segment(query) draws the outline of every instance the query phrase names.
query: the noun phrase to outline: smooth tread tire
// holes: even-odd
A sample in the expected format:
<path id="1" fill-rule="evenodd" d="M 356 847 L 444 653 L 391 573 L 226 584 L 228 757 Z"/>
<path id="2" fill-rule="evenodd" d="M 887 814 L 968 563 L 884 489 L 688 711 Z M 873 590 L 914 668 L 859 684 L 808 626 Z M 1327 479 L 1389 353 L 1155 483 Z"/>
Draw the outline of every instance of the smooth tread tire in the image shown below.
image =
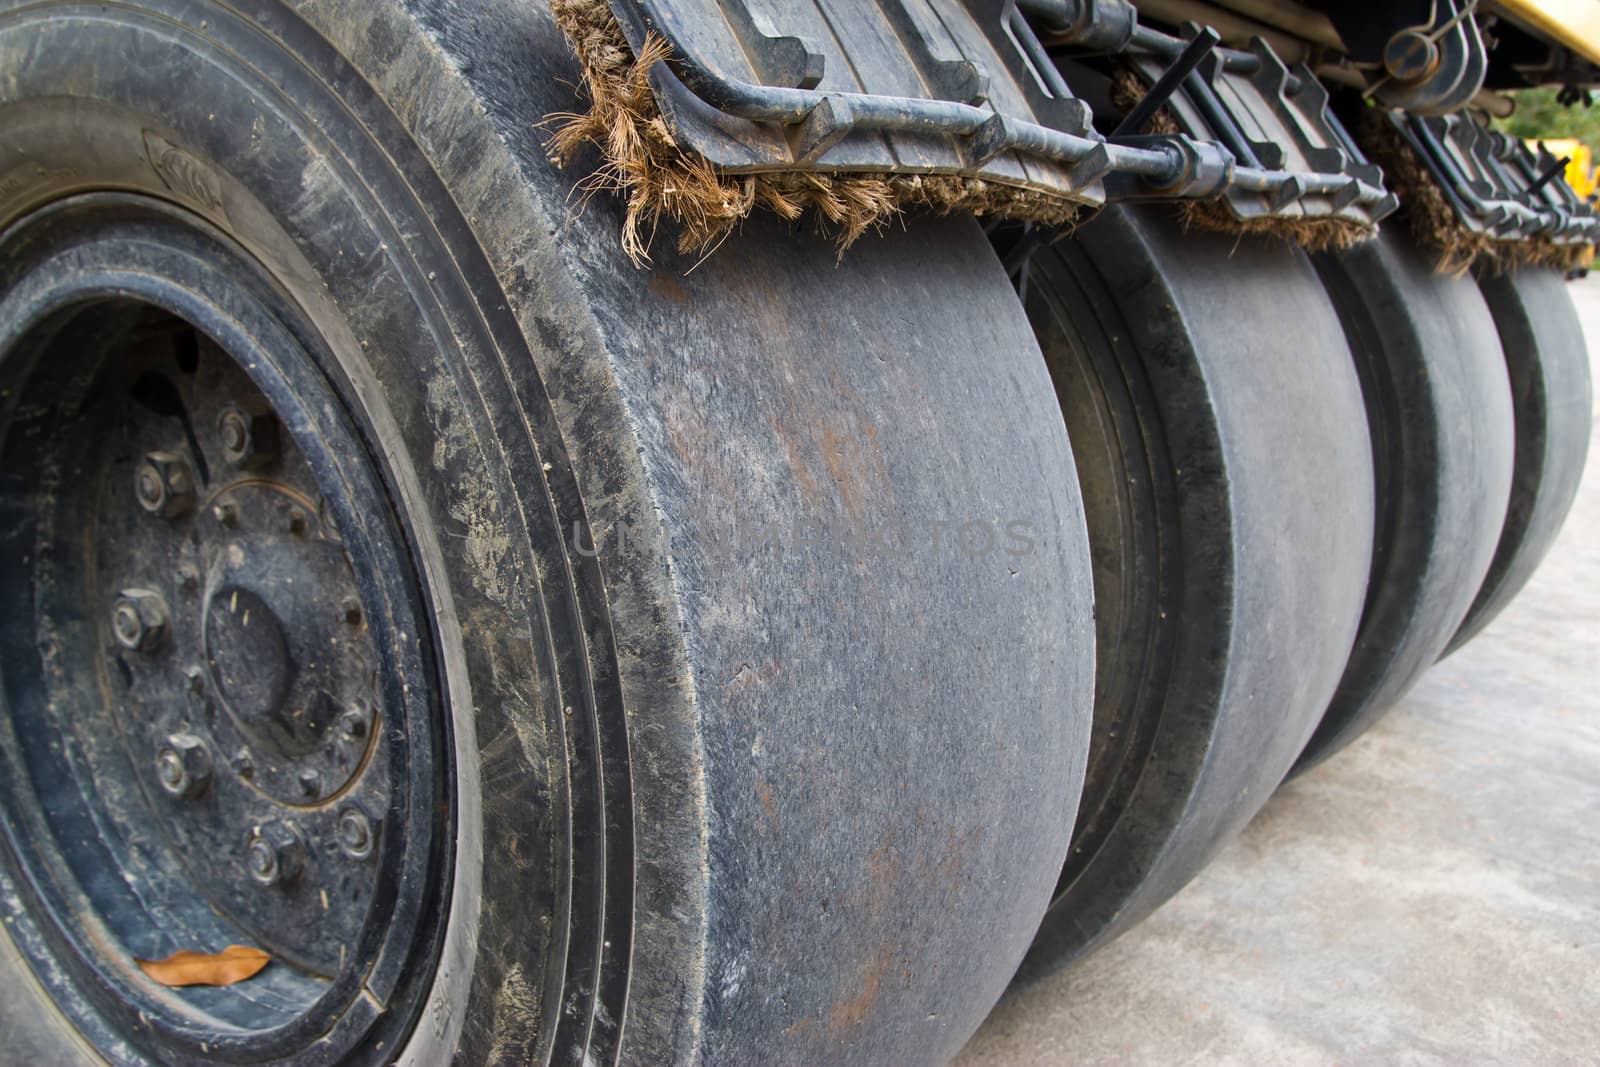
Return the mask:
<path id="1" fill-rule="evenodd" d="M 144 0 L 114 5 L 0 2 L 0 228 L 29 227 L 46 268 L 8 258 L 2 300 L 95 261 L 82 293 L 101 299 L 95 278 L 137 279 L 143 253 L 200 264 L 218 248 L 287 314 L 385 488 L 364 511 L 395 526 L 417 577 L 428 633 L 398 634 L 395 646 L 436 668 L 443 840 L 437 924 L 417 940 L 405 998 L 360 1001 L 390 1023 L 315 1054 L 355 1062 L 886 1063 L 952 1057 L 1005 987 L 1051 894 L 1076 808 L 1091 721 L 1093 623 L 1088 549 L 1071 454 L 1036 343 L 994 254 L 971 219 L 919 222 L 838 256 L 829 240 L 760 219 L 699 265 L 663 252 L 657 270 L 636 271 L 619 250 L 620 207 L 601 198 L 572 210 L 573 174 L 553 169 L 533 122 L 574 105 L 575 66 L 544 5 L 380 0 L 365 4 Z M 14 952 L 0 953 L 0 1029 L 43 1061 L 201 1062 L 271 1037 L 277 1061 L 307 1050 L 248 1026 L 251 983 L 199 993 L 156 989 L 126 959 L 200 945 L 159 924 L 83 947 L 24 891 L 22 826 L 7 813 L 3 908 Z M 52 218 L 122 211 L 114 243 L 93 226 L 45 228 Z M 246 1014 L 220 1044 L 206 1012 L 220 1004 Z M 28 645 L 0 664 L 11 701 Z M 276 961 L 256 980 L 276 984 L 291 968 Z M 80 973 L 104 963 L 111 993 Z M 124 989 L 153 1011 L 122 1011 Z M 231 300 L 222 284 L 193 299 Z"/>
<path id="2" fill-rule="evenodd" d="M 1408 691 L 1441 654 L 1462 623 L 1487 574 L 1504 524 L 1512 479 L 1512 403 L 1506 367 L 1493 317 L 1472 278 L 1436 274 L 1429 257 L 1391 226 L 1373 241 L 1341 253 L 1312 257 L 1341 317 L 1361 379 L 1376 464 L 1377 516 L 1373 561 L 1361 629 L 1337 692 L 1295 770 L 1307 770 L 1354 740 Z"/>
<path id="3" fill-rule="evenodd" d="M 1554 542 L 1579 490 L 1592 430 L 1592 387 L 1586 339 L 1562 271 L 1551 268 L 1525 268 L 1511 273 L 1480 277 L 1479 284 L 1497 328 L 1510 379 L 1515 433 L 1513 476 L 1505 523 L 1487 575 L 1462 624 L 1444 652 L 1448 656 L 1483 630 L 1525 586 Z"/>
<path id="4" fill-rule="evenodd" d="M 1057 894 L 1016 980 L 1023 985 L 1051 973 L 1131 926 L 1187 883 L 1226 840 L 1255 814 L 1289 770 L 1331 696 L 1356 631 L 1371 551 L 1372 469 L 1360 391 L 1335 314 L 1304 255 L 1281 244 L 1183 231 L 1167 208 L 1109 208 L 1071 237 L 1039 248 L 1028 262 L 1023 298 L 1054 378 L 1078 465 L 1094 556 L 1097 605 L 1097 682 L 1095 726 L 1083 801 Z"/>

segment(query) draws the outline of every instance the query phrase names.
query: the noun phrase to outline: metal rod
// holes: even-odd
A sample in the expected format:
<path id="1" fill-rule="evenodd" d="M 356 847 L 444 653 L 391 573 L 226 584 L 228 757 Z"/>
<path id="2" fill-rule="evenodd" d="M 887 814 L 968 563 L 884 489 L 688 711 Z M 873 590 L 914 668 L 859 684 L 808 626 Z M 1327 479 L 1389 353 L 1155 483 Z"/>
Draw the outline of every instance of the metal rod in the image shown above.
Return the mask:
<path id="1" fill-rule="evenodd" d="M 1070 25 L 1071 17 L 1066 0 L 1017 0 L 1017 9 L 1030 18 L 1037 20 L 1046 33 L 1061 32 Z"/>
<path id="2" fill-rule="evenodd" d="M 1538 192 L 1559 175 L 1563 174 L 1570 163 L 1570 157 L 1562 157 L 1553 164 L 1536 180 L 1527 188 L 1527 194 L 1532 195 Z"/>
<path id="3" fill-rule="evenodd" d="M 1128 46 L 1130 52 L 1154 55 L 1171 61 L 1180 56 L 1187 44 L 1183 39 L 1143 25 L 1137 25 Z M 1220 61 L 1224 72 L 1252 77 L 1261 70 L 1261 60 L 1256 54 L 1218 46 L 1212 50 Z M 1285 85 L 1285 92 L 1292 97 L 1301 90 L 1301 80 L 1299 76 L 1291 72 Z"/>
<path id="4" fill-rule="evenodd" d="M 1072 94 L 1054 63 L 1047 54 L 1021 12 L 1013 8 L 1010 14 L 1010 30 L 1015 40 L 1046 85 L 1052 96 L 1058 99 L 1070 99 Z"/>
<path id="5" fill-rule="evenodd" d="M 1214 133 L 1237 159 L 1241 167 L 1261 167 L 1260 161 L 1248 143 L 1246 137 L 1218 98 L 1213 87 L 1195 70 L 1185 78 L 1185 88 L 1188 98 Z"/>
<path id="6" fill-rule="evenodd" d="M 1140 133 L 1161 107 L 1165 105 L 1184 80 L 1215 47 L 1220 41 L 1220 35 L 1208 25 L 1193 39 L 1178 58 L 1140 99 L 1111 133 L 1112 138 Z"/>
<path id="7" fill-rule="evenodd" d="M 1173 61 L 1181 55 L 1187 43 L 1183 39 L 1141 24 L 1136 26 L 1130 41 L 1130 51 L 1147 53 Z M 1226 71 L 1249 76 L 1261 69 L 1259 59 L 1250 53 L 1220 47 L 1215 49 Z"/>

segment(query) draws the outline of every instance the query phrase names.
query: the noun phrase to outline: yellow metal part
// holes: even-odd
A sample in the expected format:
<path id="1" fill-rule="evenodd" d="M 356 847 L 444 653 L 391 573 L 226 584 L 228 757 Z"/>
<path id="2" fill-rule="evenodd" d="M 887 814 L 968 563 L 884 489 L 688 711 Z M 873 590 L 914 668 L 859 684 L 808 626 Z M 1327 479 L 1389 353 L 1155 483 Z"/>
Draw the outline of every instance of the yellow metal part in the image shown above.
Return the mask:
<path id="1" fill-rule="evenodd" d="M 1600 0 L 1495 0 L 1492 6 L 1512 19 L 1572 50 L 1592 62 L 1600 63 Z"/>
<path id="2" fill-rule="evenodd" d="M 1564 157 L 1569 160 L 1564 176 L 1567 182 L 1581 198 L 1586 199 L 1595 194 L 1600 182 L 1600 175 L 1596 171 L 1593 154 L 1589 146 L 1576 139 L 1545 139 L 1542 143 L 1549 154 L 1559 158 Z M 1538 141 L 1528 141 L 1529 147 L 1537 150 Z"/>

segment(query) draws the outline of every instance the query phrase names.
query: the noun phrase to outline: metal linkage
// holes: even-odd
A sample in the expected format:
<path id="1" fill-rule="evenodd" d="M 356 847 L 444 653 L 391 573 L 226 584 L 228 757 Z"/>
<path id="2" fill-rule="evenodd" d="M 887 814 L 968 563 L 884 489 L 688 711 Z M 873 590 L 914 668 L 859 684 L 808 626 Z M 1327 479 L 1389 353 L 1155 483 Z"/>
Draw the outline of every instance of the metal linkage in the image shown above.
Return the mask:
<path id="1" fill-rule="evenodd" d="M 1426 165 L 1460 220 L 1469 230 L 1503 240 L 1537 238 L 1561 245 L 1582 245 L 1600 242 L 1600 217 L 1592 206 L 1583 202 L 1565 181 L 1553 180 L 1561 171 L 1560 161 L 1542 148 L 1536 153 L 1516 139 L 1482 125 L 1466 113 L 1440 117 L 1417 117 L 1394 111 L 1386 117 Z"/>
<path id="2" fill-rule="evenodd" d="M 1340 219 L 1357 224 L 1374 224 L 1398 208 L 1398 199 L 1384 189 L 1381 171 L 1369 163 L 1328 108 L 1328 92 L 1304 66 L 1292 72 L 1263 40 L 1253 41 L 1247 64 L 1206 46 L 1218 38 L 1210 29 L 1195 29 L 1193 38 L 1176 63 L 1169 63 L 1170 45 L 1150 50 L 1136 47 L 1135 68 L 1153 85 L 1132 114 L 1152 113 L 1151 100 L 1165 106 L 1184 135 L 1222 142 L 1236 161 L 1231 181 L 1220 193 L 1231 212 L 1242 221 L 1269 218 Z"/>
<path id="3" fill-rule="evenodd" d="M 1374 168 L 1362 168 L 1316 117 L 1325 98 L 1308 70 L 1290 73 L 1263 43 L 1248 52 L 1214 49 L 1207 74 L 1183 78 L 1184 92 L 1204 93 L 1195 86 L 1264 81 L 1274 94 L 1304 95 L 1314 107 L 1299 107 L 1295 121 L 1243 119 L 1253 132 L 1268 126 L 1301 147 L 1285 152 L 1246 151 L 1238 119 L 1197 124 L 1197 133 L 1105 137 L 1093 128 L 1091 109 L 1070 90 L 1046 44 L 1102 54 L 1141 53 L 1155 82 L 1175 62 L 1201 62 L 1183 41 L 1141 26 L 1128 0 L 882 0 L 850 4 L 764 0 L 609 0 L 635 51 L 654 33 L 671 45 L 671 59 L 651 72 L 657 100 L 678 141 L 729 173 L 789 172 L 956 175 L 1009 185 L 1092 206 L 1113 197 L 1197 198 L 1238 190 L 1247 217 L 1343 215 L 1371 223 L 1393 207 Z M 1205 106 L 1228 117 L 1241 108 L 1270 110 L 1264 90 L 1211 92 Z"/>

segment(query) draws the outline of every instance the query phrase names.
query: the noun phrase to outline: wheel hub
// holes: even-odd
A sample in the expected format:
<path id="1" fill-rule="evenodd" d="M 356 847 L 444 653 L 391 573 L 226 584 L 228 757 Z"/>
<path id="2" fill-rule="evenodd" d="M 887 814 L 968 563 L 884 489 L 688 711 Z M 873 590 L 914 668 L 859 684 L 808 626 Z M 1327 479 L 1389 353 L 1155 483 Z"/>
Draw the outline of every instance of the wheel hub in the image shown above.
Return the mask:
<path id="1" fill-rule="evenodd" d="M 231 753 L 244 748 L 253 771 L 247 777 L 266 795 L 288 805 L 313 804 L 344 790 L 365 766 L 372 733 L 368 727 L 376 697 L 372 682 L 376 657 L 358 611 L 354 625 L 346 620 L 347 605 L 357 601 L 354 576 L 334 530 L 316 518 L 308 500 L 288 485 L 254 482 L 228 486 L 219 493 L 217 506 L 202 514 L 189 545 L 208 592 L 194 597 L 200 648 L 208 683 L 227 715 L 218 726 L 219 740 Z M 356 734 L 335 729 L 345 719 L 362 721 Z M 233 526 L 216 522 L 216 510 L 231 508 Z"/>
<path id="2" fill-rule="evenodd" d="M 362 611 L 355 572 L 305 459 L 241 368 L 205 338 L 184 338 L 199 357 L 195 374 L 146 371 L 136 380 L 119 441 L 137 460 L 131 481 L 106 472 L 98 502 L 99 585 L 112 609 L 100 673 L 126 686 L 113 711 L 148 798 L 185 856 L 208 858 L 188 869 L 208 900 L 272 951 L 321 976 L 334 976 L 373 899 L 372 816 L 390 806 L 388 761 L 375 753 L 379 721 L 378 657 Z M 344 844 L 358 820 L 369 840 L 354 850 Z M 153 339 L 156 367 L 172 337 Z"/>
<path id="3" fill-rule="evenodd" d="M 0 391 L 18 400 L 0 426 L 0 475 L 16 490 L 0 497 L 17 550 L 0 559 L 0 587 L 17 592 L 0 609 L 5 646 L 0 784 L 12 884 L 36 888 L 25 915 L 44 918 L 52 963 L 63 963 L 125 1035 L 154 1034 L 159 1058 L 291 1058 L 309 1040 L 330 1055 L 330 1033 L 351 1050 L 370 1026 L 408 1025 L 393 998 L 419 986 L 403 965 L 436 930 L 443 800 L 421 594 L 371 454 L 319 364 L 286 325 L 295 316 L 227 245 L 133 198 L 99 197 L 51 210 L 3 235 L 0 287 Z M 140 981 L 128 958 L 159 958 L 177 950 L 214 951 L 242 941 L 266 949 L 275 964 L 236 993 L 161 990 Z M 102 272 L 51 270 L 53 244 Z M 225 314 L 207 300 L 218 293 L 231 302 Z"/>

